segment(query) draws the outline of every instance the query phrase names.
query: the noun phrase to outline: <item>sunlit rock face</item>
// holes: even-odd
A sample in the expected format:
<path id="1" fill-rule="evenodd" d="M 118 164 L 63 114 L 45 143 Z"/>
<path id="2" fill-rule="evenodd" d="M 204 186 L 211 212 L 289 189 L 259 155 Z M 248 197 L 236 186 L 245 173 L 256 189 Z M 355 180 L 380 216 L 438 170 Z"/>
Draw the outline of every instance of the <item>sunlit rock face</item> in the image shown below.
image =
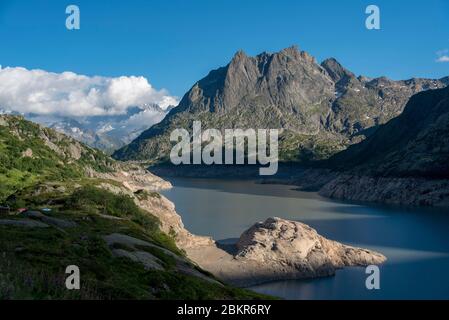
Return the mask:
<path id="1" fill-rule="evenodd" d="M 229 283 L 240 286 L 249 286 L 266 282 L 278 280 L 301 279 L 331 276 L 340 268 L 355 266 L 379 265 L 386 261 L 386 257 L 379 253 L 370 250 L 352 247 L 327 239 L 319 235 L 316 230 L 302 223 L 278 218 L 269 218 L 265 221 L 255 224 L 243 233 L 235 246 L 229 246 L 225 248 L 216 244 L 203 245 L 190 247 L 186 249 L 188 256 L 203 268 L 209 271 L 222 280 Z"/>

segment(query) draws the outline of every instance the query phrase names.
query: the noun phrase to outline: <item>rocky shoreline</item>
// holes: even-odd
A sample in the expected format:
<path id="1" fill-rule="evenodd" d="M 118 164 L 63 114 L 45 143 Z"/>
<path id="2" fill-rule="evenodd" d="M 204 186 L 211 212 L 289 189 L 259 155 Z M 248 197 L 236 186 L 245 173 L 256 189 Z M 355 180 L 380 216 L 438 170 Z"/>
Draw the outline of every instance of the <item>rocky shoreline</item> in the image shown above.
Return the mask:
<path id="1" fill-rule="evenodd" d="M 161 222 L 161 229 L 166 233 L 174 236 L 177 245 L 186 252 L 187 257 L 203 269 L 211 273 L 221 281 L 240 287 L 246 287 L 257 284 L 278 280 L 302 279 L 331 276 L 340 268 L 352 266 L 364 266 L 383 263 L 386 259 L 382 254 L 365 249 L 351 247 L 325 238 L 319 235 L 316 230 L 300 222 L 290 221 L 279 218 L 270 218 L 263 222 L 258 222 L 243 233 L 237 243 L 226 246 L 221 245 L 209 237 L 205 237 L 192 234 L 185 228 L 179 215 L 176 211 L 174 204 L 161 195 L 144 199 L 135 198 L 136 203 L 142 208 L 150 212 L 159 218 Z M 136 184 L 133 180 L 134 174 L 129 173 L 125 175 L 121 174 L 119 180 L 131 195 L 135 191 L 129 187 Z M 148 172 L 147 178 L 149 190 L 154 190 L 154 181 L 161 187 L 171 187 L 161 182 L 164 181 Z M 145 175 L 139 174 L 140 182 Z M 145 183 L 138 186 L 145 188 Z"/>
<path id="2" fill-rule="evenodd" d="M 258 167 L 241 165 L 236 169 L 226 166 L 209 168 L 205 166 L 178 166 L 162 166 L 149 168 L 150 171 L 159 176 L 168 178 L 175 177 L 212 179 L 221 179 L 225 177 L 231 179 L 251 179 L 263 184 L 286 184 L 296 186 L 299 190 L 318 192 L 321 196 L 337 200 L 408 206 L 449 207 L 449 179 L 429 179 L 413 177 L 395 177 L 375 176 L 367 174 L 321 168 L 306 168 L 290 164 L 279 164 L 279 170 L 276 175 L 269 177 L 261 177 L 257 174 Z"/>
<path id="3" fill-rule="evenodd" d="M 449 207 L 449 180 L 433 180 L 413 178 L 398 178 L 380 177 L 360 176 L 347 174 L 343 174 L 327 183 L 320 189 L 319 194 L 332 199 L 378 203 L 395 205 L 412 206 L 445 207 Z"/>
<path id="4" fill-rule="evenodd" d="M 321 196 L 337 200 L 408 206 L 449 207 L 449 179 L 430 179 L 411 177 L 389 177 L 366 175 L 349 171 L 345 172 L 339 172 L 334 170 L 314 168 L 310 169 L 280 164 L 278 174 L 271 177 L 260 177 L 257 173 L 257 168 L 241 166 L 236 170 L 227 167 L 219 168 L 215 167 L 210 170 L 205 166 L 198 166 L 190 170 L 184 167 L 175 168 L 170 174 L 171 167 L 166 166 L 149 169 L 154 173 L 166 178 L 177 177 L 190 178 L 221 179 L 225 177 L 231 179 L 251 179 L 263 184 L 286 184 L 296 186 L 299 190 L 318 192 Z"/>
<path id="5" fill-rule="evenodd" d="M 285 173 L 281 176 L 261 179 L 258 183 L 269 184 L 286 184 L 294 186 L 303 191 L 313 191 L 326 198 L 345 201 L 361 202 L 414 207 L 449 207 L 449 179 L 429 179 L 414 177 L 392 177 L 365 175 L 349 171 L 345 172 L 340 172 L 329 169 L 301 169 L 289 173 Z"/>

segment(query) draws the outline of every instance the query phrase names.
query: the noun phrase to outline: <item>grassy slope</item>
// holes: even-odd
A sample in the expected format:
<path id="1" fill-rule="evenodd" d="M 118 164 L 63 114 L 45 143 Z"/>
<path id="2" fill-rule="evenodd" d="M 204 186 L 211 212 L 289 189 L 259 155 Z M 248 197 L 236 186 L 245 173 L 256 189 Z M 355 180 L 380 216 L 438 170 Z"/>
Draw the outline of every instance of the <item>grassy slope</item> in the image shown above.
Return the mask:
<path id="1" fill-rule="evenodd" d="M 201 121 L 203 131 L 209 128 L 253 128 L 255 123 L 259 123 L 259 128 L 281 128 L 284 121 L 305 131 L 305 127 L 292 117 L 279 118 L 278 114 L 273 114 L 268 108 L 254 107 L 249 106 L 239 113 L 221 114 L 202 112 L 197 114 L 181 113 L 165 119 L 160 123 L 154 126 L 131 143 L 116 151 L 113 155 L 116 159 L 148 161 L 156 163 L 169 163 L 169 154 L 174 143 L 169 142 L 170 132 L 178 128 L 191 128 L 192 121 Z M 302 134 L 289 130 L 284 130 L 279 137 L 279 161 L 305 163 L 316 160 L 326 159 L 332 155 L 346 148 L 349 142 L 343 135 L 321 132 L 317 134 Z M 314 127 L 309 130 L 314 132 Z"/>
<path id="2" fill-rule="evenodd" d="M 48 228 L 28 228 L 0 225 L 0 299 L 252 299 L 265 297 L 249 291 L 209 282 L 193 276 L 183 274 L 176 270 L 172 257 L 161 250 L 148 247 L 138 249 L 149 252 L 163 261 L 164 271 L 147 271 L 141 264 L 128 259 L 115 257 L 102 237 L 114 233 L 124 234 L 148 241 L 183 257 L 183 252 L 176 247 L 173 238 L 161 232 L 157 218 L 136 206 L 132 198 L 126 195 L 118 195 L 96 187 L 101 181 L 84 177 L 84 166 L 90 166 L 99 171 L 111 170 L 112 160 L 96 150 L 84 147 L 81 158 L 75 161 L 68 156 L 57 153 L 44 144 L 40 137 L 44 131 L 46 137 L 56 134 L 51 130 L 42 128 L 20 118 L 8 117 L 8 126 L 0 125 L 0 202 L 5 202 L 13 208 L 25 206 L 34 209 L 49 207 L 53 209 L 51 216 L 75 222 L 77 227 L 64 229 L 52 226 Z M 65 268 L 73 263 L 81 269 L 82 288 L 78 291 L 65 290 Z M 73 140 L 59 137 L 55 140 L 63 151 Z M 22 153 L 29 148 L 33 150 L 33 157 L 22 157 Z M 122 220 L 113 220 L 102 217 L 104 214 L 118 217 Z M 12 193 L 16 197 L 6 200 Z M 7 219 L 23 219 L 14 216 Z M 158 196 L 158 194 L 149 194 L 145 196 Z"/>
<path id="3" fill-rule="evenodd" d="M 19 117 L 7 117 L 8 125 L 0 125 L 0 201 L 17 190 L 34 184 L 40 181 L 70 181 L 74 179 L 80 179 L 84 177 L 84 167 L 89 166 L 98 171 L 105 171 L 110 170 L 109 166 L 114 162 L 101 152 L 97 150 L 82 146 L 83 152 L 80 159 L 76 161 L 67 154 L 59 154 L 53 150 L 43 142 L 42 136 L 46 137 L 64 151 L 74 142 L 74 140 L 61 135 L 50 129 L 40 127 L 39 125 L 26 121 Z M 21 154 L 29 148 L 33 153 L 32 157 L 25 157 Z"/>
<path id="4" fill-rule="evenodd" d="M 51 216 L 74 222 L 78 225 L 74 228 L 61 229 L 52 227 L 43 229 L 0 226 L 0 247 L 2 258 L 0 262 L 0 299 L 226 299 L 261 298 L 262 296 L 248 291 L 211 283 L 192 276 L 184 275 L 177 271 L 172 257 L 157 249 L 146 247 L 138 248 L 156 256 L 164 263 L 165 271 L 146 271 L 141 264 L 126 259 L 114 257 L 102 237 L 114 233 L 121 233 L 138 238 L 168 249 L 178 255 L 184 255 L 175 245 L 173 239 L 161 232 L 156 218 L 136 206 L 130 197 L 123 195 L 116 195 L 104 190 L 89 186 L 65 194 L 41 193 L 37 196 L 27 196 L 26 190 L 19 194 L 20 198 L 31 207 L 38 208 L 48 204 L 51 199 L 53 212 Z M 65 290 L 65 268 L 73 263 L 81 269 L 82 288 L 78 291 Z M 99 214 L 115 215 L 124 219 L 119 221 L 103 218 Z M 116 245 L 117 249 L 133 250 Z"/>

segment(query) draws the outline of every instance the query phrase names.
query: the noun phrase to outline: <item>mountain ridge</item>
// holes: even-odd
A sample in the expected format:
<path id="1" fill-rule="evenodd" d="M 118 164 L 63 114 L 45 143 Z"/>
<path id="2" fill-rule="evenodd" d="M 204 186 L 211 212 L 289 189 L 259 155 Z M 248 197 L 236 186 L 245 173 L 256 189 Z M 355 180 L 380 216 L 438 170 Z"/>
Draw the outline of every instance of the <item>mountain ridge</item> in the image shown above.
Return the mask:
<path id="1" fill-rule="evenodd" d="M 355 171 L 369 172 L 373 175 L 392 176 L 410 176 L 430 178 L 434 177 L 441 178 L 449 178 L 449 167 L 444 160 L 449 158 L 449 130 L 448 126 L 449 120 L 449 87 L 446 88 L 418 93 L 410 99 L 401 115 L 380 127 L 374 134 L 359 144 L 353 146 L 329 159 L 329 163 L 339 169 L 344 170 L 350 168 Z"/>
<path id="2" fill-rule="evenodd" d="M 174 128 L 184 128 L 190 131 L 194 120 L 202 121 L 204 128 L 215 128 L 222 131 L 226 128 L 265 128 L 280 129 L 280 161 L 308 162 L 327 158 L 353 144 L 361 141 L 377 127 L 400 114 L 408 99 L 414 94 L 423 90 L 443 87 L 449 84 L 449 77 L 438 80 L 426 79 L 414 79 L 395 81 L 384 78 L 371 79 L 361 76 L 357 77 L 331 57 L 318 65 L 314 57 L 294 46 L 282 50 L 276 53 L 262 53 L 252 58 L 242 51 L 237 52 L 227 66 L 210 71 L 207 76 L 195 83 L 183 97 L 178 105 L 160 122 L 144 132 L 128 145 L 116 151 L 112 156 L 122 160 L 149 160 L 157 162 L 167 162 L 171 146 L 168 135 Z"/>

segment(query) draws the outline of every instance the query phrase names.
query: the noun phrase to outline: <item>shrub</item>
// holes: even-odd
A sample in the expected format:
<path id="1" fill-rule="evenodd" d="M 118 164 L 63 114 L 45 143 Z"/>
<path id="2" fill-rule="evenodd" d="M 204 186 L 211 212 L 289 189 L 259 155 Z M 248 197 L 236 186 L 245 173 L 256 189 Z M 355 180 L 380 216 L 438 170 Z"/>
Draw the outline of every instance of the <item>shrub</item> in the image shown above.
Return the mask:
<path id="1" fill-rule="evenodd" d="M 93 209 L 100 213 L 120 217 L 126 217 L 135 216 L 140 210 L 129 195 L 121 194 L 114 194 L 106 190 L 90 186 L 85 186 L 75 191 L 68 199 L 65 206 L 80 210 L 87 209 L 90 213 Z"/>

